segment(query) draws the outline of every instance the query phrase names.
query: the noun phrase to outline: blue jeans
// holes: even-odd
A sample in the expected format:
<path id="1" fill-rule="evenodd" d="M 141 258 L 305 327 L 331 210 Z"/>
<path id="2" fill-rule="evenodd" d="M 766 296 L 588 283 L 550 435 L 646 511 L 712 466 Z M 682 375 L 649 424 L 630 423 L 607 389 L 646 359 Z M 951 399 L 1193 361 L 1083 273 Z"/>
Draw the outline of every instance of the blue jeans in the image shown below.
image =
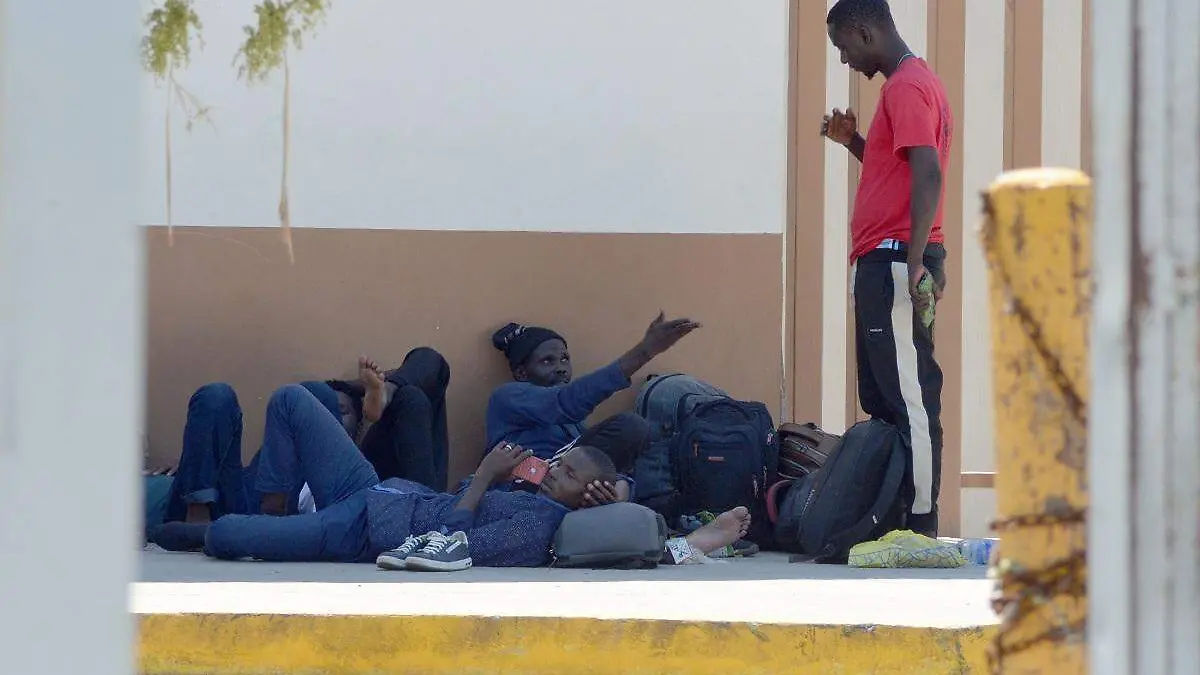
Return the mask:
<path id="1" fill-rule="evenodd" d="M 205 549 L 208 555 L 222 559 L 255 558 L 272 561 L 315 561 L 352 562 L 364 560 L 369 550 L 365 490 L 380 482 L 375 472 L 336 418 L 306 389 L 298 385 L 286 385 L 273 394 L 267 406 L 263 447 L 259 454 L 255 490 L 264 493 L 291 493 L 304 482 L 308 482 L 318 509 L 316 513 L 281 517 L 258 515 L 226 515 L 213 523 L 208 532 Z"/>
<path id="2" fill-rule="evenodd" d="M 206 384 L 196 390 L 189 401 L 181 454 L 166 510 L 165 521 L 184 520 L 188 504 L 210 504 L 213 518 L 232 513 L 247 513 L 249 506 L 241 455 L 242 425 L 242 412 L 234 389 L 225 383 Z"/>

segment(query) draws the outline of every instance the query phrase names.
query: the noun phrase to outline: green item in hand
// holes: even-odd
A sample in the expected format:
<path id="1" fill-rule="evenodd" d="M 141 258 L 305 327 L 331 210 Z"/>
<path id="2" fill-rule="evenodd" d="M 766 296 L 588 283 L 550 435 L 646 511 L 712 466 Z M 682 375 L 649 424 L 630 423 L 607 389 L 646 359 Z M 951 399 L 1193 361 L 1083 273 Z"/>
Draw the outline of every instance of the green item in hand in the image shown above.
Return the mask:
<path id="1" fill-rule="evenodd" d="M 924 297 L 928 297 L 929 301 L 926 307 L 921 312 L 921 320 L 923 325 L 927 330 L 931 327 L 934 321 L 936 312 L 936 299 L 934 289 L 934 283 L 931 275 L 925 273 L 918 283 L 917 288 L 919 294 Z"/>

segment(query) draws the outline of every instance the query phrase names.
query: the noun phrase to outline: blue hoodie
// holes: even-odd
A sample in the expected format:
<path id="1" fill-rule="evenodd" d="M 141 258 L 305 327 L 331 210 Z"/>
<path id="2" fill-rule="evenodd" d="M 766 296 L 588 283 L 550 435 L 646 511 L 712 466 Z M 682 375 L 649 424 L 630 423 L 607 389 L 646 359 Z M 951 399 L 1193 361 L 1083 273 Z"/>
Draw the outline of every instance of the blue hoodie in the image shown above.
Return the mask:
<path id="1" fill-rule="evenodd" d="M 502 441 L 518 444 L 543 459 L 550 460 L 556 452 L 576 439 L 584 430 L 583 423 L 600 404 L 616 393 L 629 387 L 631 383 L 616 362 L 564 385 L 552 387 L 542 387 L 526 382 L 511 382 L 498 387 L 490 397 L 486 413 L 486 453 Z"/>

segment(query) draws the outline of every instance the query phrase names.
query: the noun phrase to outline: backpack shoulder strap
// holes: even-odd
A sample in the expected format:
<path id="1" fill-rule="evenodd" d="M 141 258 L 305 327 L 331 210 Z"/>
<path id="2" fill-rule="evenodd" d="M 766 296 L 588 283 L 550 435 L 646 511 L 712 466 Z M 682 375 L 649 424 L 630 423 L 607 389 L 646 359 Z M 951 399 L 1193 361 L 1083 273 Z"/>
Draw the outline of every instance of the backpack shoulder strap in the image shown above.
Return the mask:
<path id="1" fill-rule="evenodd" d="M 866 539 L 893 506 L 899 492 L 903 480 L 906 460 L 902 445 L 897 444 L 891 455 L 887 471 L 876 502 L 862 519 L 853 526 L 829 538 L 822 555 L 831 555 L 866 540 Z"/>
<path id="2" fill-rule="evenodd" d="M 819 553 L 809 555 L 791 556 L 788 562 L 806 562 L 824 559 L 865 540 L 893 505 L 898 494 L 903 480 L 906 460 L 902 445 L 897 444 L 891 455 L 883 483 L 876 501 L 864 517 L 854 525 L 828 538 L 826 545 Z"/>
<path id="3" fill-rule="evenodd" d="M 649 398 L 652 393 L 658 386 L 664 382 L 680 375 L 679 373 L 665 375 L 653 376 L 647 379 L 638 397 L 640 405 L 637 414 L 643 418 L 647 417 L 649 405 Z"/>

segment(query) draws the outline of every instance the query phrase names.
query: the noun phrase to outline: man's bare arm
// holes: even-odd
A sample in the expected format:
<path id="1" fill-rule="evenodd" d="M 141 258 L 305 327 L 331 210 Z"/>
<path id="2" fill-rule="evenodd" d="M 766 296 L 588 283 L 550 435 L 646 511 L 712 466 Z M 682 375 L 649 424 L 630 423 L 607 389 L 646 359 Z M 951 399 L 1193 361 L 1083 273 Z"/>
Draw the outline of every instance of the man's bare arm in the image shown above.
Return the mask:
<path id="1" fill-rule="evenodd" d="M 942 192 L 942 183 L 943 179 L 937 149 L 927 146 L 908 148 L 908 159 L 911 171 L 910 215 L 911 225 L 909 248 L 909 265 L 920 264 L 931 233 L 932 227 L 937 213 Z"/>
<path id="2" fill-rule="evenodd" d="M 845 146 L 854 157 L 861 163 L 863 162 L 865 151 L 865 137 L 856 132 L 849 142 Z"/>

